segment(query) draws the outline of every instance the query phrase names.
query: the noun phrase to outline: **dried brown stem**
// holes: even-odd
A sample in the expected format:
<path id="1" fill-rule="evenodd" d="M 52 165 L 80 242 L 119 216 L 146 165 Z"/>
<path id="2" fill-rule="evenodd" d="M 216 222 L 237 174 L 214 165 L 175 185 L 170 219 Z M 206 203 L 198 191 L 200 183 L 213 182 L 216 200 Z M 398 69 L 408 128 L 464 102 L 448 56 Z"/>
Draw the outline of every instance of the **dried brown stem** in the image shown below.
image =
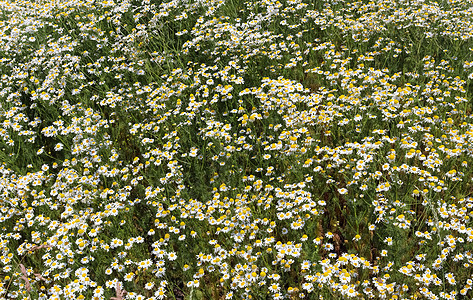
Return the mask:
<path id="1" fill-rule="evenodd" d="M 109 299 L 114 300 L 123 300 L 124 295 L 128 292 L 125 290 L 121 290 L 120 286 L 117 280 L 116 287 L 116 297 L 112 297 Z"/>
<path id="2" fill-rule="evenodd" d="M 26 269 L 24 265 L 22 264 L 20 264 L 20 269 L 22 274 L 21 279 L 23 279 L 25 282 L 25 287 L 28 292 L 32 291 L 31 290 L 31 286 L 28 277 Z"/>

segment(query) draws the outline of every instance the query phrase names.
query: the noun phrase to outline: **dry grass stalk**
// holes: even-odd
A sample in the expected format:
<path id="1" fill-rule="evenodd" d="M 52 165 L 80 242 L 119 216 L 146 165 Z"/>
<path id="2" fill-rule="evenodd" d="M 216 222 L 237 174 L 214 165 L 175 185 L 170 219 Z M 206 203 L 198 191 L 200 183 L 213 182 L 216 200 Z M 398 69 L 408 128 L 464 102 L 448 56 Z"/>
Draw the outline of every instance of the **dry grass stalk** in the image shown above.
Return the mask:
<path id="1" fill-rule="evenodd" d="M 40 280 L 46 281 L 48 279 L 45 279 L 42 275 L 38 273 L 34 273 L 35 277 Z"/>
<path id="2" fill-rule="evenodd" d="M 23 279 L 25 282 L 25 287 L 28 292 L 32 291 L 31 290 L 31 287 L 26 270 L 25 266 L 22 264 L 20 264 L 20 269 L 22 274 L 21 279 Z"/>
<path id="3" fill-rule="evenodd" d="M 128 292 L 125 290 L 121 290 L 120 286 L 117 280 L 116 287 L 116 297 L 112 297 L 109 299 L 114 300 L 123 300 L 124 295 Z"/>
<path id="4" fill-rule="evenodd" d="M 29 249 L 29 251 L 33 251 L 44 248 L 52 248 L 53 246 L 48 244 L 44 244 L 40 246 L 34 246 Z"/>

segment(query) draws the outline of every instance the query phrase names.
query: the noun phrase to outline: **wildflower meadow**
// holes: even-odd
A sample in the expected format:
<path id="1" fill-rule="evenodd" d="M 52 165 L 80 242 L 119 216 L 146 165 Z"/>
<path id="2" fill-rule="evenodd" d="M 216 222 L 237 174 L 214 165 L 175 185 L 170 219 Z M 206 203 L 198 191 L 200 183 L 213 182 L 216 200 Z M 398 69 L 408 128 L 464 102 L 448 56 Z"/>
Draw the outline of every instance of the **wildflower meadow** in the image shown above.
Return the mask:
<path id="1" fill-rule="evenodd" d="M 0 299 L 172 299 L 176 300 L 243 299 L 473 299 L 473 0 L 170 0 L 0 0 Z"/>

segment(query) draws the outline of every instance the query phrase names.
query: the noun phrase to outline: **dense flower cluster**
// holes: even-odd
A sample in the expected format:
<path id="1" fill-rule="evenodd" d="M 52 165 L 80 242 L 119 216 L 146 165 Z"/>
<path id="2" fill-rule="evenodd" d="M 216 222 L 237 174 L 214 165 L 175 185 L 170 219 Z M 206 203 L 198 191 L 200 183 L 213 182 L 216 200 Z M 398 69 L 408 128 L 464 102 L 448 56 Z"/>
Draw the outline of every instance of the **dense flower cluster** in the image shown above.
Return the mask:
<path id="1" fill-rule="evenodd" d="M 223 0 L 117 1 L 5 1 L 0 1 L 0 136 L 0 296 L 9 299 L 173 299 L 184 295 L 199 299 L 332 299 L 337 297 L 360 299 L 456 299 L 473 296 L 472 198 L 473 119 L 473 48 L 468 47 L 473 36 L 472 0 L 426 1 L 239 1 Z"/>

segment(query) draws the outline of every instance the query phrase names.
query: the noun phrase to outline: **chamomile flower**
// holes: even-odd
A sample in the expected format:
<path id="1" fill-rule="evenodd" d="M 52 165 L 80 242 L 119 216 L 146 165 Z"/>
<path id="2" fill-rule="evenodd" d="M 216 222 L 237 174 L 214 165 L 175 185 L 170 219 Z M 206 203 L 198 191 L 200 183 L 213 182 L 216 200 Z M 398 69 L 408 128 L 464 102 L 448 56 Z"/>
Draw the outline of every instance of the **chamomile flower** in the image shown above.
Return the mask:
<path id="1" fill-rule="evenodd" d="M 146 283 L 144 287 L 145 287 L 145 289 L 149 290 L 153 289 L 154 285 L 155 286 L 154 282 L 150 282 Z"/>

